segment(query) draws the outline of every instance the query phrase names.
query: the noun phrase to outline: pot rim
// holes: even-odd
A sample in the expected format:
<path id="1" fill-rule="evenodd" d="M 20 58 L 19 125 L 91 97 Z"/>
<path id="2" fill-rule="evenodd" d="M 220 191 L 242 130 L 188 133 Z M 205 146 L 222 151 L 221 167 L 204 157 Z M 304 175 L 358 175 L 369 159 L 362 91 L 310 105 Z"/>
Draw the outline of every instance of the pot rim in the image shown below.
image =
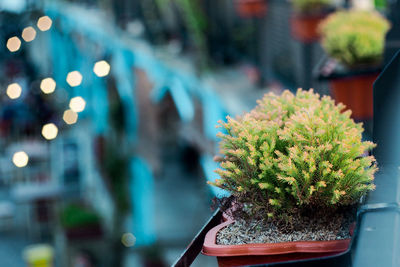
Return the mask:
<path id="1" fill-rule="evenodd" d="M 220 245 L 216 244 L 216 235 L 221 229 L 234 222 L 234 220 L 228 217 L 224 217 L 225 221 L 211 229 L 206 235 L 203 245 L 202 254 L 210 256 L 228 256 L 273 255 L 297 253 L 314 253 L 345 252 L 350 245 L 351 239 L 334 240 L 324 241 L 298 241 L 274 243 L 259 243 L 235 245 Z"/>

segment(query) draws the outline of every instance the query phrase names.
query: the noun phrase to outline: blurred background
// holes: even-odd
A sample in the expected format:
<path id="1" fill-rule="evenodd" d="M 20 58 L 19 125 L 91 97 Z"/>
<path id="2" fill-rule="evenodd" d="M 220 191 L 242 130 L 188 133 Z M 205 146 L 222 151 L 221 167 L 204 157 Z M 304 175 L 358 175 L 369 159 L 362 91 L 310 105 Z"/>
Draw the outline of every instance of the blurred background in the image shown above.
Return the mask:
<path id="1" fill-rule="evenodd" d="M 212 199 L 225 193 L 208 186 L 206 182 L 215 178 L 213 171 L 217 166 L 212 159 L 218 150 L 215 124 L 227 115 L 238 115 L 251 109 L 262 95 L 270 91 L 278 93 L 284 89 L 311 88 L 322 94 L 330 94 L 329 81 L 319 78 L 319 66 L 325 65 L 326 57 L 316 36 L 299 35 L 293 27 L 293 8 L 290 1 L 282 0 L 52 0 L 0 0 L 0 266 L 157 266 L 170 266 L 212 215 Z M 332 9 L 353 7 L 377 10 L 386 16 L 387 1 L 370 0 L 338 1 L 333 1 Z M 216 266 L 216 258 L 199 256 L 192 266 Z M 370 118 L 360 118 L 367 126 Z"/>

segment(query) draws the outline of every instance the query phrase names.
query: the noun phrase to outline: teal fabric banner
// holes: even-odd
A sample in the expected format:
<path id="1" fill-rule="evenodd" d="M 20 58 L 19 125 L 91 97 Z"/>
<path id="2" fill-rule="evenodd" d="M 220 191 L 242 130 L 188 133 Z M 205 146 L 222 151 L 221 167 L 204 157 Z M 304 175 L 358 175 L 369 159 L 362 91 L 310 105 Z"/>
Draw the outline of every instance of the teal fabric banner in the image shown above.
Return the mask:
<path id="1" fill-rule="evenodd" d="M 135 247 L 140 246 L 151 245 L 156 241 L 155 222 L 154 199 L 154 180 L 149 166 L 144 160 L 138 157 L 134 157 L 131 162 L 131 181 L 130 185 L 131 199 L 133 210 L 133 233 L 136 238 L 136 242 Z"/>

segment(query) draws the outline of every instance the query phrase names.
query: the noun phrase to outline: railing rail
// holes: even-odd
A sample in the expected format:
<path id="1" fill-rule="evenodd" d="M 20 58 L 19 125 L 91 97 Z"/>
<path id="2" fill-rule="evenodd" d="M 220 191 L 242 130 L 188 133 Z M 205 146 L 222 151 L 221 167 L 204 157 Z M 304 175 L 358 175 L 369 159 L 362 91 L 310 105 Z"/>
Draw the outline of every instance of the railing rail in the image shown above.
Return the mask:
<path id="1" fill-rule="evenodd" d="M 191 265 L 194 261 L 200 252 L 201 252 L 205 237 L 208 231 L 220 223 L 222 218 L 222 214 L 220 210 L 218 208 L 212 216 L 204 226 L 194 238 L 185 250 L 179 257 L 176 261 L 172 266 L 177 267 L 186 267 Z"/>

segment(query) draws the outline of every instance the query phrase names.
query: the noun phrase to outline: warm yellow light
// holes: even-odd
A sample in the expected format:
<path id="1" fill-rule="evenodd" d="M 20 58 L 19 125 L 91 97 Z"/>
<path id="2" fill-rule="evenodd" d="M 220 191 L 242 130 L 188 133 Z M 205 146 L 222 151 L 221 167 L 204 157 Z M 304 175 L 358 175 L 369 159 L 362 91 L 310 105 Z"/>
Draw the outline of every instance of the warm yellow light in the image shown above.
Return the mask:
<path id="1" fill-rule="evenodd" d="M 66 80 L 68 84 L 72 87 L 75 87 L 80 85 L 82 81 L 82 76 L 80 72 L 78 71 L 73 71 L 69 73 L 68 74 Z"/>
<path id="2" fill-rule="evenodd" d="M 51 78 L 46 78 L 41 81 L 40 87 L 43 93 L 48 94 L 53 93 L 55 90 L 56 86 L 56 82 Z"/>
<path id="3" fill-rule="evenodd" d="M 24 29 L 22 33 L 22 37 L 26 42 L 30 42 L 34 40 L 36 36 L 36 31 L 33 27 L 29 26 Z"/>
<path id="4" fill-rule="evenodd" d="M 18 168 L 24 167 L 28 164 L 29 160 L 29 158 L 27 154 L 23 151 L 19 151 L 19 152 L 14 153 L 12 160 L 15 166 L 20 167 Z"/>
<path id="5" fill-rule="evenodd" d="M 110 66 L 106 61 L 102 60 L 95 63 L 93 70 L 95 74 L 99 77 L 103 77 L 108 75 L 110 71 Z"/>
<path id="6" fill-rule="evenodd" d="M 11 83 L 7 88 L 6 93 L 10 99 L 16 99 L 20 97 L 22 90 L 22 89 L 18 83 Z"/>
<path id="7" fill-rule="evenodd" d="M 127 247 L 131 247 L 135 245 L 136 241 L 136 237 L 131 233 L 124 233 L 122 236 L 121 241 L 123 245 Z"/>
<path id="8" fill-rule="evenodd" d="M 50 123 L 45 125 L 44 125 L 42 129 L 42 134 L 45 139 L 50 140 L 55 139 L 58 133 L 58 129 L 56 125 L 52 123 Z"/>
<path id="9" fill-rule="evenodd" d="M 86 103 L 84 99 L 83 98 L 78 96 L 79 97 L 75 97 L 70 100 L 69 106 L 71 110 L 77 113 L 83 111 L 85 108 Z"/>
<path id="10" fill-rule="evenodd" d="M 63 115 L 63 119 L 65 122 L 66 123 L 70 125 L 71 124 L 72 124 L 76 123 L 78 118 L 78 114 L 74 111 L 70 109 L 69 109 L 65 111 Z"/>
<path id="11" fill-rule="evenodd" d="M 47 16 L 42 16 L 44 17 L 40 17 L 37 22 L 37 27 L 42 31 L 46 31 L 50 29 L 52 25 L 52 20 Z"/>
<path id="12" fill-rule="evenodd" d="M 9 38 L 6 45 L 10 52 L 15 52 L 19 50 L 21 45 L 21 42 L 19 38 L 15 36 L 10 38 Z"/>

